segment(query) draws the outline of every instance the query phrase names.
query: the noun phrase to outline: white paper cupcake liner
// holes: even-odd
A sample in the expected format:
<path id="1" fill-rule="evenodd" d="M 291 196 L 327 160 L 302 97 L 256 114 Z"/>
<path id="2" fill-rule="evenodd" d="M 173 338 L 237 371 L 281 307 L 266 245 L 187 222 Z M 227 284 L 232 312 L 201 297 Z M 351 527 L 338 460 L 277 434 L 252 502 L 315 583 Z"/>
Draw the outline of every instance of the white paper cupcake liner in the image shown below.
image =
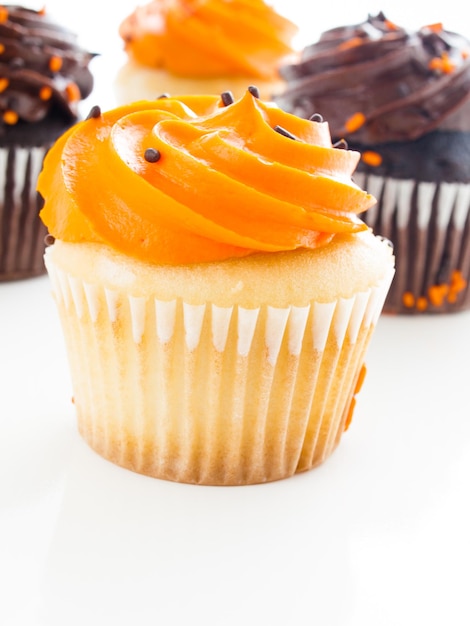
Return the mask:
<path id="1" fill-rule="evenodd" d="M 379 286 L 351 298 L 329 303 L 313 303 L 304 307 L 275 308 L 270 306 L 248 309 L 239 306 L 221 307 L 211 303 L 195 305 L 179 300 L 168 301 L 132 297 L 82 282 L 58 268 L 45 257 L 65 335 L 80 431 L 91 447 L 108 460 L 137 472 L 174 481 L 216 485 L 237 485 L 277 480 L 311 468 L 325 460 L 337 446 L 346 425 L 371 335 L 383 306 L 393 272 Z"/>
<path id="2" fill-rule="evenodd" d="M 40 208 L 40 200 L 36 190 L 37 178 L 41 168 L 46 149 L 42 147 L 24 148 L 12 147 L 0 149 L 0 280 L 13 280 L 45 273 L 43 257 L 44 253 L 44 238 L 47 232 L 38 215 Z"/>
<path id="3" fill-rule="evenodd" d="M 470 308 L 470 184 L 418 182 L 413 180 L 402 180 L 358 173 L 354 178 L 358 185 L 368 189 L 378 200 L 377 204 L 366 212 L 362 217 L 372 228 L 376 235 L 384 236 L 392 241 L 396 258 L 396 275 L 384 306 L 384 312 L 412 314 L 456 312 Z"/>

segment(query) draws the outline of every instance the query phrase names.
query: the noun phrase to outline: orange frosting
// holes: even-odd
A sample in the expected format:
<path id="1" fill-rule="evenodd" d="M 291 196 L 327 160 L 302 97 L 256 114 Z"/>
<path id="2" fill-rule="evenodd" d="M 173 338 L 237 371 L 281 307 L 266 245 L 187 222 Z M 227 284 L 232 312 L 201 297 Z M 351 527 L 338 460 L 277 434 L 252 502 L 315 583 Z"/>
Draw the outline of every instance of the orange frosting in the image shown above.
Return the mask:
<path id="1" fill-rule="evenodd" d="M 277 67 L 286 56 L 292 53 L 291 41 L 297 30 L 295 25 L 277 13 L 262 0 L 154 0 L 148 4 L 138 8 L 121 23 L 119 32 L 125 43 L 125 48 L 130 57 L 144 65 L 163 68 L 176 75 L 200 77 L 235 76 L 245 76 L 262 79 L 269 79 L 277 76 Z"/>
<path id="2" fill-rule="evenodd" d="M 368 228 L 356 215 L 375 203 L 375 199 L 354 184 L 350 179 L 359 159 L 359 152 L 333 148 L 327 123 L 305 120 L 284 112 L 274 104 L 263 102 L 248 91 L 241 99 L 225 107 L 220 96 L 188 96 L 133 103 L 90 118 L 77 124 L 61 137 L 47 154 L 37 188 L 46 201 L 40 215 L 53 237 L 70 242 L 100 242 L 134 258 L 153 263 L 177 264 L 218 260 L 260 252 L 314 248 L 327 243 L 337 234 L 351 234 Z"/>

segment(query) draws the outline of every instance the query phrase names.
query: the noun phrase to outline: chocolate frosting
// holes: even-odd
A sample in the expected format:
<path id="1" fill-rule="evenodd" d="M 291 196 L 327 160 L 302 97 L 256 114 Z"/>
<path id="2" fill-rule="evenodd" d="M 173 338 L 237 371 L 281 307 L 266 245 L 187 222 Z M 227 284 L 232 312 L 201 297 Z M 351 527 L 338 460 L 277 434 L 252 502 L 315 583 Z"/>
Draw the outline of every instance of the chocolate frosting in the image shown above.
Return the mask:
<path id="1" fill-rule="evenodd" d="M 428 25 L 413 33 L 390 22 L 382 13 L 368 18 L 364 23 L 331 29 L 322 34 L 318 42 L 305 48 L 298 62 L 283 67 L 280 72 L 287 83 L 286 91 L 276 98 L 277 105 L 304 118 L 318 112 L 327 120 L 333 137 L 343 137 L 357 144 L 368 145 L 415 140 L 434 130 L 470 131 L 470 116 L 457 115 L 460 108 L 470 106 L 470 41 L 458 34 L 444 30 L 441 24 Z M 354 115 L 356 124 L 351 123 Z"/>
<path id="2" fill-rule="evenodd" d="M 12 5 L 0 5 L 0 136 L 4 136 L 12 130 L 22 135 L 21 127 L 25 125 L 25 130 L 31 129 L 30 125 L 46 121 L 56 125 L 68 126 L 78 120 L 78 102 L 90 95 L 93 85 L 93 77 L 87 66 L 94 55 L 82 49 L 77 43 L 77 36 L 65 28 L 55 23 L 43 12 Z"/>

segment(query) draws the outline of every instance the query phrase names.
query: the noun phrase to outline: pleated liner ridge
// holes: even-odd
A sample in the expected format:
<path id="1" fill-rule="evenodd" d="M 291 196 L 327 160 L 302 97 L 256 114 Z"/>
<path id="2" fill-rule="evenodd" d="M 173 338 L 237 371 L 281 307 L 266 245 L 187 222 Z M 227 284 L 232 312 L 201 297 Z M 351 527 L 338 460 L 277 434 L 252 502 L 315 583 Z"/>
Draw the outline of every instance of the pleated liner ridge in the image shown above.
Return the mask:
<path id="1" fill-rule="evenodd" d="M 379 201 L 362 216 L 377 235 L 381 235 L 393 241 L 396 260 L 396 274 L 384 307 L 384 312 L 412 314 L 457 312 L 470 309 L 470 184 L 453 182 L 420 182 L 412 180 L 402 180 L 358 173 L 354 177 L 358 185 L 364 185 Z"/>
<path id="2" fill-rule="evenodd" d="M 36 182 L 47 147 L 22 148 L 0 148 L 0 280 L 11 280 L 25 278 L 45 273 L 44 258 L 44 237 L 48 232 L 38 216 L 42 202 L 36 191 Z"/>
<path id="3" fill-rule="evenodd" d="M 129 297 L 77 280 L 48 262 L 48 268 L 63 327 L 70 364 L 75 405 L 81 434 L 94 450 L 114 463 L 140 473 L 173 481 L 214 485 L 239 485 L 277 480 L 314 467 L 326 459 L 337 446 L 350 414 L 366 350 L 393 275 L 388 276 L 380 286 L 346 300 L 303 307 L 245 309 L 238 306 L 223 308 L 210 304 L 192 305 L 179 300 L 169 301 Z"/>

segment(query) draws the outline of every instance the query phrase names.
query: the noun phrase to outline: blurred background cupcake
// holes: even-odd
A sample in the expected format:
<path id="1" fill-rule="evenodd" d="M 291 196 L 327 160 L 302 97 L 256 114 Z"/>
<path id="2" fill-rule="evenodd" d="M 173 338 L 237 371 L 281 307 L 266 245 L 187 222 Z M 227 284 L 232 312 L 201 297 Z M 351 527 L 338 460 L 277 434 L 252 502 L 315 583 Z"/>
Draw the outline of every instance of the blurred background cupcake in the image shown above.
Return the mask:
<path id="1" fill-rule="evenodd" d="M 78 119 L 78 103 L 92 92 L 93 80 L 88 65 L 93 56 L 79 47 L 74 34 L 54 22 L 45 12 L 3 4 L 0 8 L 0 170 L 2 177 L 0 192 L 0 280 L 15 280 L 45 273 L 43 257 L 46 231 L 38 215 L 42 203 L 36 191 L 36 182 L 45 153 L 55 139 Z"/>
<path id="2" fill-rule="evenodd" d="M 218 94 L 230 90 L 236 98 L 242 95 L 250 84 L 255 83 L 262 97 L 269 99 L 274 92 L 280 90 L 282 83 L 278 70 L 278 65 L 293 53 L 292 40 L 298 28 L 262 0 L 153 0 L 146 5 L 137 7 L 121 24 L 119 30 L 129 59 L 119 71 L 115 84 L 117 103 L 157 97 L 162 93 L 176 95 L 196 93 Z"/>
<path id="3" fill-rule="evenodd" d="M 323 33 L 317 42 L 305 47 L 299 60 L 282 68 L 281 72 L 288 86 L 276 100 L 283 109 L 307 118 L 315 114 L 325 115 L 335 142 L 345 139 L 350 148 L 360 151 L 362 156 L 354 179 L 374 194 L 379 203 L 363 217 L 377 232 L 393 241 L 397 260 L 397 272 L 384 309 L 388 313 L 414 314 L 454 312 L 470 308 L 470 219 L 470 41 L 465 37 L 446 30 L 439 22 L 411 31 L 396 25 L 381 13 L 358 24 L 334 28 Z"/>

